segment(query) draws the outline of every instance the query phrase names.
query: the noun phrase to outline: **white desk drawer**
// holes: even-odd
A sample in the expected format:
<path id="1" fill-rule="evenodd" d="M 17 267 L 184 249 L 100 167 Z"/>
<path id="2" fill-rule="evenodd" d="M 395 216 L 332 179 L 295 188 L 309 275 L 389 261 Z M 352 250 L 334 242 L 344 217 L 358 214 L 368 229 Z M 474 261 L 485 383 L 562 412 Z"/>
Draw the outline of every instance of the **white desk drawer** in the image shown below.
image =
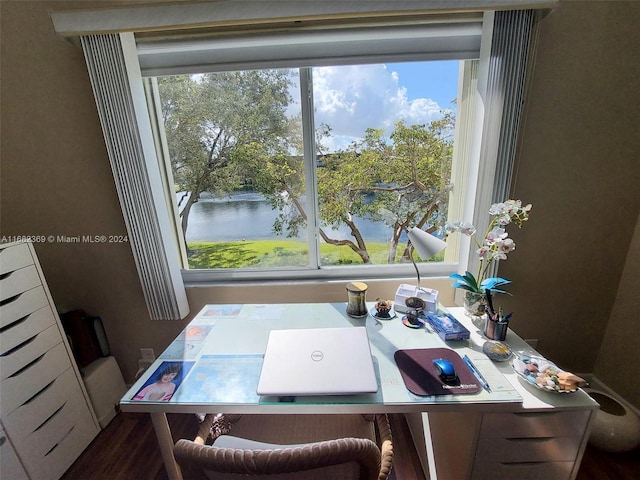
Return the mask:
<path id="1" fill-rule="evenodd" d="M 56 324 L 51 326 L 22 341 L 19 346 L 7 352 L 0 363 L 0 377 L 3 381 L 13 376 L 18 377 L 27 378 L 32 372 L 36 370 L 42 361 L 41 357 L 58 344 L 62 342 L 62 336 Z M 3 344 L 4 342 L 4 333 L 3 335 Z M 68 358 L 66 364 L 68 366 Z"/>
<path id="2" fill-rule="evenodd" d="M 0 302 L 23 292 L 42 284 L 35 265 L 30 265 L 11 272 L 5 277 L 0 280 Z"/>
<path id="3" fill-rule="evenodd" d="M 14 441 L 22 440 L 37 429 L 62 406 L 74 397 L 84 398 L 80 389 L 77 378 L 71 368 L 69 368 L 33 397 L 2 419 L 6 430 Z"/>
<path id="4" fill-rule="evenodd" d="M 59 410 L 39 429 L 21 441 L 16 442 L 16 450 L 30 453 L 23 458 L 24 465 L 31 478 L 46 480 L 59 479 L 62 475 L 98 433 L 83 398 L 76 396 L 71 399 Z"/>
<path id="5" fill-rule="evenodd" d="M 0 275 L 25 267 L 34 263 L 34 261 L 27 243 L 23 243 L 10 247 L 0 249 Z"/>
<path id="6" fill-rule="evenodd" d="M 537 437 L 570 436 L 582 436 L 587 425 L 590 412 L 586 410 L 568 411 L 507 413 L 492 413 L 483 415 L 480 438 L 514 438 Z"/>
<path id="7" fill-rule="evenodd" d="M 0 425 L 0 461 L 2 476 L 3 479 L 12 480 L 30 480 L 16 453 L 10 441 Z"/>
<path id="8" fill-rule="evenodd" d="M 0 389 L 2 392 L 2 414 L 3 418 L 32 398 L 39 392 L 48 385 L 70 366 L 70 359 L 63 343 L 60 343 L 48 351 L 27 369 L 20 371 L 15 375 L 4 379 L 0 385 Z"/>
<path id="9" fill-rule="evenodd" d="M 48 300 L 41 284 L 20 294 L 12 301 L 0 306 L 0 327 L 2 328 L 16 321 L 45 306 L 48 306 Z"/>
<path id="10" fill-rule="evenodd" d="M 499 438 L 484 438 L 479 441 L 476 453 L 476 462 L 499 463 L 530 462 L 555 462 L 574 461 L 581 445 L 581 437 L 539 437 L 533 438 L 503 439 Z"/>
<path id="11" fill-rule="evenodd" d="M 574 464 L 573 462 L 542 462 L 540 463 L 510 463 L 476 464 L 471 478 L 473 480 L 569 480 Z"/>
<path id="12" fill-rule="evenodd" d="M 2 340 L 0 344 L 0 354 L 11 356 L 10 351 L 15 348 L 20 349 L 22 344 L 33 338 L 50 327 L 56 325 L 57 336 L 60 337 L 59 330 L 56 324 L 56 320 L 52 311 L 47 303 L 45 306 L 23 318 L 21 321 L 15 323 L 9 328 L 2 333 Z M 2 378 L 6 378 L 3 373 Z"/>

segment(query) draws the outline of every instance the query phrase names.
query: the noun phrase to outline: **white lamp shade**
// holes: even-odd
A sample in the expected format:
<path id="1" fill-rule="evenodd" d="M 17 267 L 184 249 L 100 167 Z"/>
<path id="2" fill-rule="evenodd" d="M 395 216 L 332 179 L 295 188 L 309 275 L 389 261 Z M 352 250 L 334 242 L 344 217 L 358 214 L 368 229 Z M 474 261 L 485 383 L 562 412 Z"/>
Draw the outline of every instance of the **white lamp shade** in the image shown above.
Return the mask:
<path id="1" fill-rule="evenodd" d="M 407 234 L 413 246 L 423 260 L 427 260 L 440 252 L 446 248 L 447 244 L 446 242 L 416 227 L 414 227 L 408 230 Z"/>

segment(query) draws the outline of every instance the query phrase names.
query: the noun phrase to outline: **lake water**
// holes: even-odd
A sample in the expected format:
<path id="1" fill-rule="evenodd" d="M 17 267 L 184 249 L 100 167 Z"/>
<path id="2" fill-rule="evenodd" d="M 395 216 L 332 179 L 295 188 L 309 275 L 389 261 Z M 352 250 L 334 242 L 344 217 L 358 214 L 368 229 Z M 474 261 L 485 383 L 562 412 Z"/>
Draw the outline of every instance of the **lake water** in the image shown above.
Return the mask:
<path id="1" fill-rule="evenodd" d="M 190 213 L 186 241 L 225 241 L 256 240 L 272 239 L 276 238 L 287 239 L 285 235 L 277 236 L 272 231 L 273 223 L 279 212 L 273 209 L 269 203 L 258 193 L 237 193 L 228 198 L 221 199 L 202 195 L 201 199 L 193 206 Z M 356 222 L 365 239 L 372 242 L 388 242 L 391 237 L 391 228 L 380 222 L 376 222 L 356 217 Z M 347 226 L 340 229 L 327 232 L 331 237 L 339 239 L 353 239 Z"/>

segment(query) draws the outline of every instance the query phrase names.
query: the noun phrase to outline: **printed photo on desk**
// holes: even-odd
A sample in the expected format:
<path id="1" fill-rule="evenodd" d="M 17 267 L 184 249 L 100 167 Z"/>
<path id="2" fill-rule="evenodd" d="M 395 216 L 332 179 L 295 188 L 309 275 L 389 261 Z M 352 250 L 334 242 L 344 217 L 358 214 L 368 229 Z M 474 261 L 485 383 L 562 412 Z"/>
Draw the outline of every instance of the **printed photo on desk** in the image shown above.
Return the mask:
<path id="1" fill-rule="evenodd" d="M 163 361 L 160 365 L 143 386 L 134 396 L 132 400 L 147 401 L 158 401 L 167 402 L 172 398 L 176 390 L 180 385 L 191 369 L 195 362 L 190 361 L 186 362 L 182 361 Z"/>

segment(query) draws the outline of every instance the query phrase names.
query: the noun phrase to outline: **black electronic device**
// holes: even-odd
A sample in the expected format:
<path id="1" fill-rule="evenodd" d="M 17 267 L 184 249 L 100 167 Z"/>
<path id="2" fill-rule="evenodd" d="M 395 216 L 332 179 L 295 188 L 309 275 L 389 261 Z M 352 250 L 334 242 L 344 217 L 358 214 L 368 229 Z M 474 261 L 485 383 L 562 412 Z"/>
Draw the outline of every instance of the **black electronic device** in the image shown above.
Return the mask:
<path id="1" fill-rule="evenodd" d="M 60 314 L 61 321 L 78 366 L 79 368 L 83 368 L 99 358 L 109 356 L 110 351 L 102 321 L 99 317 L 89 316 L 82 310 L 74 310 Z"/>

